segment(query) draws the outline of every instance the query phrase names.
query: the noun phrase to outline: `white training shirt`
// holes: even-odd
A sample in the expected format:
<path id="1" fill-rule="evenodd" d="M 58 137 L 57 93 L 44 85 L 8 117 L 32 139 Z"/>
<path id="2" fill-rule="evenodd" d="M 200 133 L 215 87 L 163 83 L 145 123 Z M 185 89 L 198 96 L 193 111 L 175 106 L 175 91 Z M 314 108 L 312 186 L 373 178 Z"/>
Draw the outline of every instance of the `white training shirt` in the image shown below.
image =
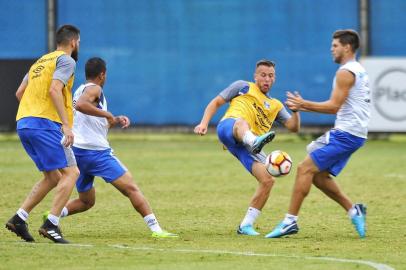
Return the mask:
<path id="1" fill-rule="evenodd" d="M 350 89 L 349 94 L 345 101 L 337 113 L 335 124 L 335 128 L 336 128 L 349 133 L 355 136 L 363 138 L 367 138 L 368 130 L 367 128 L 370 117 L 371 103 L 369 84 L 369 80 L 367 72 L 359 62 L 352 60 L 339 67 L 339 70 L 347 70 L 354 74 L 355 78 L 355 82 L 352 88 Z M 334 89 L 336 85 L 336 78 L 334 78 L 333 87 Z"/>
<path id="2" fill-rule="evenodd" d="M 74 109 L 74 120 L 73 124 L 74 142 L 73 146 L 84 149 L 93 150 L 103 150 L 111 148 L 107 139 L 108 127 L 108 122 L 106 118 L 102 117 L 93 116 L 82 113 Z M 86 89 L 86 87 L 96 85 L 92 83 L 87 83 L 79 86 L 75 92 L 73 98 L 74 108 L 79 98 L 84 92 Z M 107 103 L 102 90 L 97 107 L 102 110 L 107 111 Z"/>

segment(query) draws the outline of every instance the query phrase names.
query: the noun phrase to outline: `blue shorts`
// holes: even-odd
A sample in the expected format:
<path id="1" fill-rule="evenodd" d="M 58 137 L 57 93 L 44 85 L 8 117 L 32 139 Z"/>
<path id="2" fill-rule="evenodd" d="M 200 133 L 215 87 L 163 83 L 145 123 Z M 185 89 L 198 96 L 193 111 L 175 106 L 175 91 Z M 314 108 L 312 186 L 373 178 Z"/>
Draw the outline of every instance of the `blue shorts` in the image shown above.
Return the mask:
<path id="1" fill-rule="evenodd" d="M 217 132 L 219 139 L 226 147 L 230 153 L 232 153 L 243 165 L 252 175 L 252 166 L 255 161 L 264 163 L 266 157 L 263 152 L 255 155 L 250 152 L 242 143 L 236 141 L 233 135 L 233 127 L 236 120 L 232 118 L 228 118 L 223 120 L 218 124 L 217 128 Z"/>
<path id="2" fill-rule="evenodd" d="M 74 154 L 71 148 L 67 148 L 62 145 L 61 142 L 63 135 L 61 131 L 57 130 L 32 129 L 28 128 L 17 129 L 18 135 L 25 150 L 34 162 L 40 171 L 51 171 L 77 165 Z"/>
<path id="3" fill-rule="evenodd" d="M 331 175 L 336 176 L 343 170 L 351 155 L 365 143 L 366 139 L 352 135 L 350 133 L 335 129 L 332 129 L 308 145 L 307 148 L 310 156 L 320 171 L 328 171 Z"/>
<path id="4" fill-rule="evenodd" d="M 85 192 L 89 190 L 93 187 L 94 177 L 97 176 L 103 178 L 109 184 L 123 175 L 124 175 L 127 169 L 113 154 L 112 149 L 100 150 L 90 150 L 74 147 L 72 147 L 75 155 L 80 173 L 79 177 L 76 183 L 76 187 L 79 192 Z"/>

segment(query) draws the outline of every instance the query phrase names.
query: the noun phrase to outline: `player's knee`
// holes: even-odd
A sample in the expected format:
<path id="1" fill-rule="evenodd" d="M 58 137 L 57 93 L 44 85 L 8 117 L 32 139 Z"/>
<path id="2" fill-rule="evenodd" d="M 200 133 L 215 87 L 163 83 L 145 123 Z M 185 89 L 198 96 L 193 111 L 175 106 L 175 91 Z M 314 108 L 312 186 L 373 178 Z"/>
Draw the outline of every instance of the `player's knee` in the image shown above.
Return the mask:
<path id="1" fill-rule="evenodd" d="M 86 208 L 86 210 L 90 209 L 91 208 L 95 205 L 95 199 L 91 199 L 93 200 L 87 200 L 83 202 Z"/>
<path id="2" fill-rule="evenodd" d="M 78 179 L 78 178 L 80 174 L 80 172 L 78 168 L 79 167 L 75 167 L 72 169 L 71 176 L 75 181 Z"/>
<path id="3" fill-rule="evenodd" d="M 62 172 L 62 177 L 63 177 L 74 180 L 75 181 L 77 180 L 80 174 L 79 168 L 75 166 L 73 167 L 69 167 L 68 169 L 64 169 Z"/>
<path id="4" fill-rule="evenodd" d="M 127 185 L 122 191 L 122 192 L 125 196 L 130 197 L 135 195 L 140 191 L 138 187 L 136 185 L 130 184 L 132 185 Z"/>
<path id="5" fill-rule="evenodd" d="M 47 181 L 51 186 L 55 187 L 58 183 L 61 177 L 60 175 L 50 175 L 46 177 L 45 177 L 44 181 Z"/>
<path id="6" fill-rule="evenodd" d="M 306 163 L 302 161 L 302 162 L 299 163 L 297 169 L 297 174 L 299 175 L 310 174 L 312 173 L 311 168 L 311 167 L 306 164 Z"/>
<path id="7" fill-rule="evenodd" d="M 234 124 L 233 128 L 233 132 L 234 134 L 238 134 L 245 130 L 249 127 L 246 121 L 242 119 L 237 119 Z"/>
<path id="8" fill-rule="evenodd" d="M 261 178 L 261 183 L 265 188 L 270 189 L 271 189 L 275 181 L 274 176 L 273 178 L 270 174 L 266 174 L 263 178 L 262 180 Z"/>

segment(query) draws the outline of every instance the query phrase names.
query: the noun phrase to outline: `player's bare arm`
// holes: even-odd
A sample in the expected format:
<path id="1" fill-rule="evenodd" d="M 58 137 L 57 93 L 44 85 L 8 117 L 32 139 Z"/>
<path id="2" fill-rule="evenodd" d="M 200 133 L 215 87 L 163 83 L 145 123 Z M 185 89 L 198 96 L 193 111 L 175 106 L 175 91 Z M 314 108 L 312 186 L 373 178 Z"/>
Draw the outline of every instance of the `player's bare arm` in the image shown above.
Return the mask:
<path id="1" fill-rule="evenodd" d="M 122 128 L 126 128 L 130 126 L 130 121 L 128 117 L 123 115 L 115 116 L 111 113 L 98 108 L 97 105 L 99 101 L 101 93 L 101 87 L 97 85 L 88 86 L 84 92 L 80 97 L 75 105 L 75 109 L 85 114 L 94 116 L 103 117 L 107 119 L 110 126 L 111 127 L 117 124 L 121 124 Z"/>
<path id="2" fill-rule="evenodd" d="M 197 134 L 201 135 L 205 135 L 207 132 L 208 125 L 210 121 L 219 108 L 226 103 L 225 99 L 220 96 L 218 96 L 211 100 L 211 101 L 207 106 L 204 112 L 204 114 L 200 123 L 194 128 L 194 132 Z"/>
<path id="3" fill-rule="evenodd" d="M 329 100 L 322 102 L 317 102 L 309 101 L 304 99 L 297 93 L 287 92 L 287 100 L 286 105 L 291 109 L 303 111 L 307 111 L 324 113 L 329 114 L 336 114 L 346 99 L 352 86 L 354 85 L 355 79 L 354 74 L 346 70 L 339 70 L 336 74 L 336 86 L 332 92 Z"/>
<path id="4" fill-rule="evenodd" d="M 300 128 L 300 116 L 299 112 L 293 112 L 292 117 L 285 121 L 284 125 L 289 131 L 294 132 L 299 132 Z"/>
<path id="5" fill-rule="evenodd" d="M 74 135 L 69 124 L 67 114 L 65 110 L 64 103 L 64 99 L 62 91 L 64 87 L 64 83 L 59 80 L 52 80 L 51 85 L 49 91 L 51 99 L 54 105 L 62 123 L 62 131 L 65 137 L 63 144 L 66 148 L 72 145 L 74 141 Z"/>
<path id="6" fill-rule="evenodd" d="M 28 80 L 22 80 L 22 81 L 16 92 L 16 94 L 15 94 L 18 101 L 20 102 L 27 86 L 28 84 Z"/>
<path id="7" fill-rule="evenodd" d="M 76 103 L 75 108 L 76 110 L 85 114 L 100 117 L 106 118 L 110 126 L 114 126 L 117 122 L 113 114 L 107 111 L 97 108 L 97 104 L 99 100 L 101 93 L 101 87 L 97 85 L 88 86 L 80 97 Z"/>

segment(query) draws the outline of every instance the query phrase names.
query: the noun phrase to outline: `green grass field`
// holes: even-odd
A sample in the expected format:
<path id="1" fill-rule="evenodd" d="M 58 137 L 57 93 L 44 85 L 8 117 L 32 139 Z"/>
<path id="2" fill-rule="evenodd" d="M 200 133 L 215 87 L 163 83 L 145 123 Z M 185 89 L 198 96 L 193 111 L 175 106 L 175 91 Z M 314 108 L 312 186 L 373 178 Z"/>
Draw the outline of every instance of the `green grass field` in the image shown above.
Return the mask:
<path id="1" fill-rule="evenodd" d="M 300 233 L 294 236 L 282 239 L 266 239 L 262 236 L 270 231 L 283 217 L 287 209 L 295 173 L 295 167 L 290 175 L 277 180 L 267 204 L 257 222 L 257 229 L 262 235 L 258 237 L 239 236 L 234 231 L 245 213 L 257 183 L 231 155 L 224 151 L 214 135 L 202 137 L 191 135 L 159 135 L 120 133 L 111 135 L 111 141 L 116 154 L 132 173 L 152 206 L 162 226 L 166 229 L 180 234 L 180 239 L 151 239 L 150 233 L 141 217 L 132 208 L 130 202 L 111 186 L 100 179 L 96 181 L 97 198 L 95 207 L 87 212 L 62 219 L 62 230 L 72 245 L 56 245 L 38 235 L 42 212 L 50 208 L 51 194 L 30 214 L 29 227 L 36 240 L 33 244 L 25 243 L 4 228 L 4 224 L 14 213 L 33 185 L 41 176 L 23 149 L 15 135 L 0 135 L 0 165 L 1 179 L 0 220 L 3 224 L 0 233 L 0 269 L 103 269 L 328 269 L 406 269 L 405 221 L 406 217 L 406 175 L 405 171 L 406 151 L 406 138 L 400 136 L 384 141 L 371 141 L 353 156 L 347 167 L 337 179 L 339 184 L 354 201 L 368 204 L 368 230 L 366 239 L 359 239 L 344 211 L 314 187 L 303 205 L 299 221 Z M 302 140 L 294 136 L 280 135 L 265 150 L 283 149 L 292 156 L 295 166 L 305 155 L 305 147 L 310 139 Z M 75 190 L 72 196 L 78 196 Z"/>

